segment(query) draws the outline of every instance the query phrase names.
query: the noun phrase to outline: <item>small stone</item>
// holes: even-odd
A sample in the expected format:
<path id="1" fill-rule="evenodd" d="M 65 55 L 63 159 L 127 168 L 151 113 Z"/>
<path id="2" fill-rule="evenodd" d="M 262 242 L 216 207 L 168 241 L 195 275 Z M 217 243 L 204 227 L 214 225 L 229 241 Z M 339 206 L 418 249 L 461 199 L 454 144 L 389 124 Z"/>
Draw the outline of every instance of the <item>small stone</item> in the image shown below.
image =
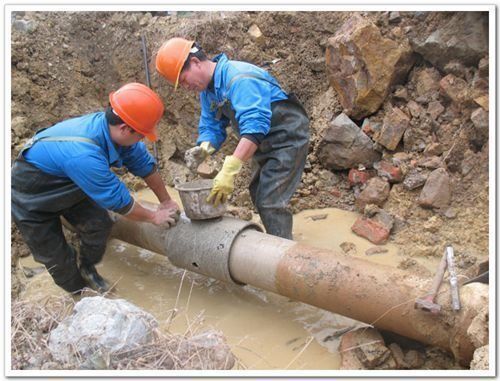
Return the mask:
<path id="1" fill-rule="evenodd" d="M 381 123 L 372 122 L 369 118 L 365 118 L 363 121 L 361 128 L 364 133 L 370 136 L 372 136 L 380 132 L 381 127 Z"/>
<path id="2" fill-rule="evenodd" d="M 415 118 L 420 116 L 422 114 L 423 110 L 421 106 L 416 102 L 412 100 L 408 102 L 407 106 L 410 112 L 411 116 Z"/>
<path id="3" fill-rule="evenodd" d="M 398 369 L 408 369 L 408 364 L 406 363 L 404 354 L 402 350 L 399 345 L 395 343 L 391 343 L 388 348 L 389 348 L 392 354 L 392 355 L 396 362 Z"/>
<path id="4" fill-rule="evenodd" d="M 442 154 L 443 152 L 443 148 L 441 144 L 436 142 L 428 144 L 424 150 L 424 155 L 427 156 L 438 156 Z"/>
<path id="5" fill-rule="evenodd" d="M 352 168 L 348 173 L 348 177 L 349 185 L 352 187 L 356 185 L 363 185 L 367 183 L 370 178 L 374 177 L 374 172 L 372 171 L 360 170 Z"/>
<path id="6" fill-rule="evenodd" d="M 378 177 L 374 177 L 368 181 L 365 189 L 361 192 L 359 196 L 356 200 L 356 205 L 359 211 L 363 211 L 365 206 L 368 204 L 375 204 L 382 207 L 384 203 L 387 199 L 389 197 L 390 187 L 389 183 L 386 179 Z"/>
<path id="7" fill-rule="evenodd" d="M 385 346 L 383 338 L 376 329 L 364 327 L 356 330 L 352 330 L 344 334 L 341 339 L 339 347 L 339 351 L 341 355 L 341 369 L 371 369 L 387 367 L 386 363 L 395 362 L 392 358 L 391 351 Z"/>
<path id="8" fill-rule="evenodd" d="M 148 24 L 150 21 L 152 17 L 151 13 L 147 12 L 140 20 L 139 23 L 140 26 L 144 26 Z"/>
<path id="9" fill-rule="evenodd" d="M 320 57 L 320 58 L 310 60 L 307 63 L 309 67 L 313 72 L 320 73 L 324 72 L 326 69 L 326 60 L 324 57 Z"/>
<path id="10" fill-rule="evenodd" d="M 381 161 L 374 163 L 374 167 L 377 171 L 378 176 L 385 178 L 391 183 L 400 183 L 403 179 L 403 175 L 401 169 L 397 167 L 392 165 L 386 161 Z"/>
<path id="11" fill-rule="evenodd" d="M 488 57 L 485 57 L 481 59 L 478 66 L 478 72 L 480 77 L 484 78 L 488 78 L 489 76 L 489 61 Z"/>
<path id="12" fill-rule="evenodd" d="M 433 156 L 429 157 L 425 157 L 418 161 L 417 164 L 420 167 L 431 169 L 435 169 L 440 167 L 442 164 L 442 160 L 440 157 L 436 156 Z"/>
<path id="13" fill-rule="evenodd" d="M 427 103 L 429 98 L 430 94 L 439 90 L 439 85 L 441 78 L 438 70 L 434 68 L 426 68 L 416 73 L 416 90 L 419 97 L 416 102 L 423 103 Z"/>
<path id="14" fill-rule="evenodd" d="M 386 229 L 389 231 L 391 231 L 394 225 L 394 217 L 383 209 L 380 209 L 373 219 L 374 221 L 379 223 L 380 224 Z"/>
<path id="15" fill-rule="evenodd" d="M 408 90 L 405 88 L 407 87 L 400 87 L 396 89 L 394 93 L 394 97 L 400 99 L 407 101 L 408 101 Z"/>
<path id="16" fill-rule="evenodd" d="M 444 67 L 444 72 L 447 74 L 452 74 L 463 79 L 467 78 L 466 77 L 466 72 L 467 70 L 463 64 L 458 61 L 454 60 L 447 63 Z"/>
<path id="17" fill-rule="evenodd" d="M 457 214 L 456 210 L 452 208 L 446 208 L 443 214 L 446 218 L 451 219 L 452 219 L 456 218 Z"/>
<path id="18" fill-rule="evenodd" d="M 363 212 L 366 217 L 372 217 L 376 215 L 380 210 L 380 209 L 377 205 L 373 204 L 370 204 L 366 205 Z"/>
<path id="19" fill-rule="evenodd" d="M 397 11 L 392 11 L 394 12 L 390 12 L 389 17 L 389 23 L 399 23 L 401 20 L 401 16 L 399 12 Z"/>
<path id="20" fill-rule="evenodd" d="M 26 33 L 33 33 L 37 28 L 37 23 L 32 20 L 26 21 L 28 20 L 15 20 L 12 24 L 13 29 Z"/>
<path id="21" fill-rule="evenodd" d="M 50 370 L 61 369 L 61 365 L 59 363 L 55 362 L 46 362 L 42 364 L 41 369 L 42 370 Z"/>
<path id="22" fill-rule="evenodd" d="M 405 361 L 410 369 L 418 369 L 424 365 L 425 359 L 423 354 L 415 350 L 410 350 L 406 353 L 405 357 Z"/>
<path id="23" fill-rule="evenodd" d="M 403 187 L 407 190 L 413 190 L 418 188 L 424 185 L 427 179 L 428 175 L 417 170 L 413 169 L 406 176 L 403 182 Z"/>
<path id="24" fill-rule="evenodd" d="M 315 221 L 319 220 L 323 220 L 327 218 L 328 214 L 320 214 L 316 215 L 310 216 L 311 220 Z"/>
<path id="25" fill-rule="evenodd" d="M 446 96 L 459 105 L 463 104 L 468 101 L 469 97 L 469 88 L 466 81 L 453 75 L 454 74 L 449 74 L 440 80 L 439 84 L 442 94 Z"/>
<path id="26" fill-rule="evenodd" d="M 260 29 L 256 24 L 252 24 L 249 29 L 248 32 L 248 33 L 255 42 L 262 43 L 264 40 L 264 36 Z"/>
<path id="27" fill-rule="evenodd" d="M 445 109 L 441 104 L 439 101 L 433 101 L 428 104 L 428 108 L 427 111 L 431 116 L 435 121 L 441 114 L 442 114 Z"/>
<path id="28" fill-rule="evenodd" d="M 473 111 L 470 118 L 474 125 L 478 130 L 483 130 L 487 131 L 489 125 L 488 112 L 486 111 L 482 108 L 477 108 L 477 109 Z"/>
<path id="29" fill-rule="evenodd" d="M 387 248 L 379 247 L 373 247 L 371 248 L 370 248 L 365 251 L 365 255 L 369 256 L 377 254 L 389 252 Z"/>
<path id="30" fill-rule="evenodd" d="M 354 255 L 357 253 L 357 249 L 355 244 L 351 242 L 343 242 L 339 245 L 343 252 L 348 255 Z"/>
<path id="31" fill-rule="evenodd" d="M 198 166 L 197 171 L 197 173 L 200 177 L 208 179 L 212 179 L 217 175 L 218 171 L 212 166 L 210 166 L 207 162 L 203 162 Z"/>
<path id="32" fill-rule="evenodd" d="M 383 125 L 379 135 L 377 139 L 377 143 L 381 144 L 386 148 L 390 150 L 395 150 L 399 143 L 406 129 L 408 128 L 410 119 L 404 112 L 397 108 L 394 108 L 384 119 Z"/>
<path id="33" fill-rule="evenodd" d="M 423 230 L 426 231 L 430 232 L 435 233 L 439 230 L 442 224 L 442 222 L 437 216 L 433 216 L 423 223 Z"/>
<path id="34" fill-rule="evenodd" d="M 394 165 L 399 166 L 404 163 L 410 160 L 410 156 L 408 153 L 402 152 L 398 152 L 394 154 L 392 158 L 392 161 Z"/>
<path id="35" fill-rule="evenodd" d="M 485 110 L 488 111 L 489 109 L 489 96 L 490 95 L 486 94 L 475 98 L 474 97 L 474 102 L 480 106 Z"/>

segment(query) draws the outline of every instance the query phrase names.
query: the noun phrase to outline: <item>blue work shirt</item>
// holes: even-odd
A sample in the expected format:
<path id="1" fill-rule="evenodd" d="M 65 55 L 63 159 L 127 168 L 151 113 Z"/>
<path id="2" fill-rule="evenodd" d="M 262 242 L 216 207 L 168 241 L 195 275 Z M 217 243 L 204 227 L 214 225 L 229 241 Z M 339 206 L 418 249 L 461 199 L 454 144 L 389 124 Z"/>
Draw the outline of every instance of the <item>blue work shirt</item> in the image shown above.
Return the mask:
<path id="1" fill-rule="evenodd" d="M 229 123 L 229 119 L 223 116 L 218 121 L 216 118 L 217 106 L 226 100 L 230 102 L 239 126 L 239 135 L 260 134 L 267 135 L 270 129 L 272 112 L 270 103 L 288 98 L 287 94 L 282 90 L 275 78 L 264 70 L 254 65 L 244 62 L 229 60 L 225 54 L 220 54 L 212 60 L 217 63 L 213 76 L 213 82 L 214 86 L 212 90 L 207 89 L 200 93 L 201 112 L 198 129 L 199 134 L 197 144 L 208 140 L 213 147 L 218 150 L 227 137 L 225 130 Z M 252 74 L 267 80 L 244 76 L 237 78 L 230 85 L 231 79 L 240 74 Z"/>
<path id="2" fill-rule="evenodd" d="M 104 112 L 97 112 L 64 121 L 38 133 L 36 137 L 76 136 L 91 139 L 96 143 L 77 141 L 39 141 L 23 153 L 25 160 L 46 173 L 56 176 L 69 178 L 92 199 L 103 208 L 115 211 L 122 210 L 128 206 L 132 206 L 133 200 L 127 188 L 110 169 L 110 167 L 119 167 L 123 165 L 136 176 L 145 177 L 153 171 L 156 163 L 152 155 L 148 152 L 144 143 L 139 142 L 131 146 L 119 146 L 112 142 L 106 118 Z"/>

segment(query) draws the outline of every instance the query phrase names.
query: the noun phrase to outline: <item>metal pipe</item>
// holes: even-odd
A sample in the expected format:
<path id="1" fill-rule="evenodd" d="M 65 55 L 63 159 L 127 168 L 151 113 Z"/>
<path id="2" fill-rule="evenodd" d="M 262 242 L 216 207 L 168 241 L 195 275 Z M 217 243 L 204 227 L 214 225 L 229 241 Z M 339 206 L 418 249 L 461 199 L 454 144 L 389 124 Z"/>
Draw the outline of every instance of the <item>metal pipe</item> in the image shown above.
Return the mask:
<path id="1" fill-rule="evenodd" d="M 167 230 L 145 223 L 135 223 L 120 217 L 114 227 L 112 235 L 116 238 L 167 256 L 173 264 L 201 274 L 238 284 L 248 284 L 370 324 L 428 344 L 439 346 L 454 353 L 455 357 L 465 364 L 469 364 L 476 346 L 466 332 L 473 319 L 488 302 L 488 286 L 481 284 L 470 284 L 462 288 L 463 307 L 460 312 L 454 312 L 449 304 L 449 286 L 444 284 L 435 301 L 443 306 L 439 316 L 414 309 L 415 300 L 428 292 L 433 279 L 424 279 L 391 267 L 370 262 L 330 250 L 314 248 L 257 231 L 255 225 L 232 218 L 225 217 L 215 222 L 192 222 L 183 218 L 178 225 Z"/>

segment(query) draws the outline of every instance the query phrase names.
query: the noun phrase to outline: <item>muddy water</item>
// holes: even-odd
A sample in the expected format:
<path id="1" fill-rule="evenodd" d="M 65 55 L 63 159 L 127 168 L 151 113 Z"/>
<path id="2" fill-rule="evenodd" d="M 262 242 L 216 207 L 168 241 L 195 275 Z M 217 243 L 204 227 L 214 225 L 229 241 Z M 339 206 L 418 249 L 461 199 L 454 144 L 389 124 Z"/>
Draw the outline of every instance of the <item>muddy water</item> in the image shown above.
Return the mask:
<path id="1" fill-rule="evenodd" d="M 171 265 L 166 258 L 143 249 L 134 247 L 117 240 L 111 240 L 103 261 L 96 267 L 101 274 L 116 285 L 117 297 L 124 298 L 153 314 L 159 322 L 162 329 L 179 334 L 200 332 L 210 327 L 222 331 L 238 360 L 237 369 L 338 369 L 340 357 L 337 351 L 340 335 L 357 323 L 349 319 L 248 286 L 242 287 L 231 285 L 180 269 Z M 399 261 L 396 246 L 386 245 L 387 252 L 366 257 L 365 251 L 374 246 L 367 241 L 352 234 L 350 228 L 358 214 L 332 209 L 304 211 L 295 216 L 294 238 L 305 244 L 342 251 L 341 245 L 353 255 L 395 267 Z M 22 297 L 37 299 L 49 294 L 59 294 L 63 293 L 52 281 L 45 271 L 33 277 Z M 29 257 L 21 260 L 23 266 L 31 268 L 40 267 Z M 154 202 L 155 198 L 151 192 L 145 191 L 138 195 L 142 199 Z M 177 199 L 176 192 L 170 189 L 171 194 Z"/>

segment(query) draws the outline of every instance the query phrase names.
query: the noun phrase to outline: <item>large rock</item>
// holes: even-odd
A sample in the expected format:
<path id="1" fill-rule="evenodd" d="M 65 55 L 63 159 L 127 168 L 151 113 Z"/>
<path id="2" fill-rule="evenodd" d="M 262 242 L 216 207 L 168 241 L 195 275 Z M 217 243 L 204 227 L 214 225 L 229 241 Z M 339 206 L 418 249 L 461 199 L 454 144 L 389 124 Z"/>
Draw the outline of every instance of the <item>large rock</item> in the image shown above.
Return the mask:
<path id="1" fill-rule="evenodd" d="M 318 157 L 323 166 L 330 169 L 338 170 L 347 169 L 358 166 L 360 164 L 370 168 L 374 162 L 379 160 L 381 155 L 373 149 L 373 141 L 364 133 L 361 130 L 346 114 L 343 113 L 338 116 L 324 132 L 324 136 L 318 146 Z"/>
<path id="2" fill-rule="evenodd" d="M 397 42 L 382 36 L 379 29 L 370 21 L 359 16 L 355 15 L 342 26 L 335 36 L 329 39 L 326 51 L 326 60 L 330 83 L 335 89 L 339 95 L 341 103 L 349 116 L 358 120 L 377 111 L 394 85 L 401 83 L 406 79 L 407 75 L 413 64 L 413 54 L 408 42 Z"/>
<path id="3" fill-rule="evenodd" d="M 420 205 L 425 208 L 443 208 L 449 205 L 451 198 L 451 191 L 450 178 L 447 172 L 444 168 L 439 168 L 431 172 L 423 188 L 418 201 Z"/>
<path id="4" fill-rule="evenodd" d="M 488 53 L 488 12 L 457 12 L 444 26 L 439 28 L 423 40 L 416 39 L 411 42 L 415 51 L 419 53 L 428 61 L 443 71 L 446 64 L 453 60 L 457 60 L 468 66 L 475 66 L 479 63 L 480 59 Z"/>
<path id="5" fill-rule="evenodd" d="M 404 112 L 397 108 L 394 108 L 384 119 L 382 128 L 376 140 L 377 142 L 385 147 L 390 150 L 395 150 L 409 125 L 410 119 Z"/>
<path id="6" fill-rule="evenodd" d="M 84 358 L 90 357 L 97 352 L 106 353 L 113 353 L 135 348 L 152 342 L 154 338 L 154 329 L 159 325 L 153 316 L 125 300 L 121 299 L 114 300 L 97 296 L 84 298 L 76 304 L 72 315 L 61 322 L 51 333 L 49 339 L 49 349 L 56 360 L 64 362 L 73 362 L 77 356 Z"/>

